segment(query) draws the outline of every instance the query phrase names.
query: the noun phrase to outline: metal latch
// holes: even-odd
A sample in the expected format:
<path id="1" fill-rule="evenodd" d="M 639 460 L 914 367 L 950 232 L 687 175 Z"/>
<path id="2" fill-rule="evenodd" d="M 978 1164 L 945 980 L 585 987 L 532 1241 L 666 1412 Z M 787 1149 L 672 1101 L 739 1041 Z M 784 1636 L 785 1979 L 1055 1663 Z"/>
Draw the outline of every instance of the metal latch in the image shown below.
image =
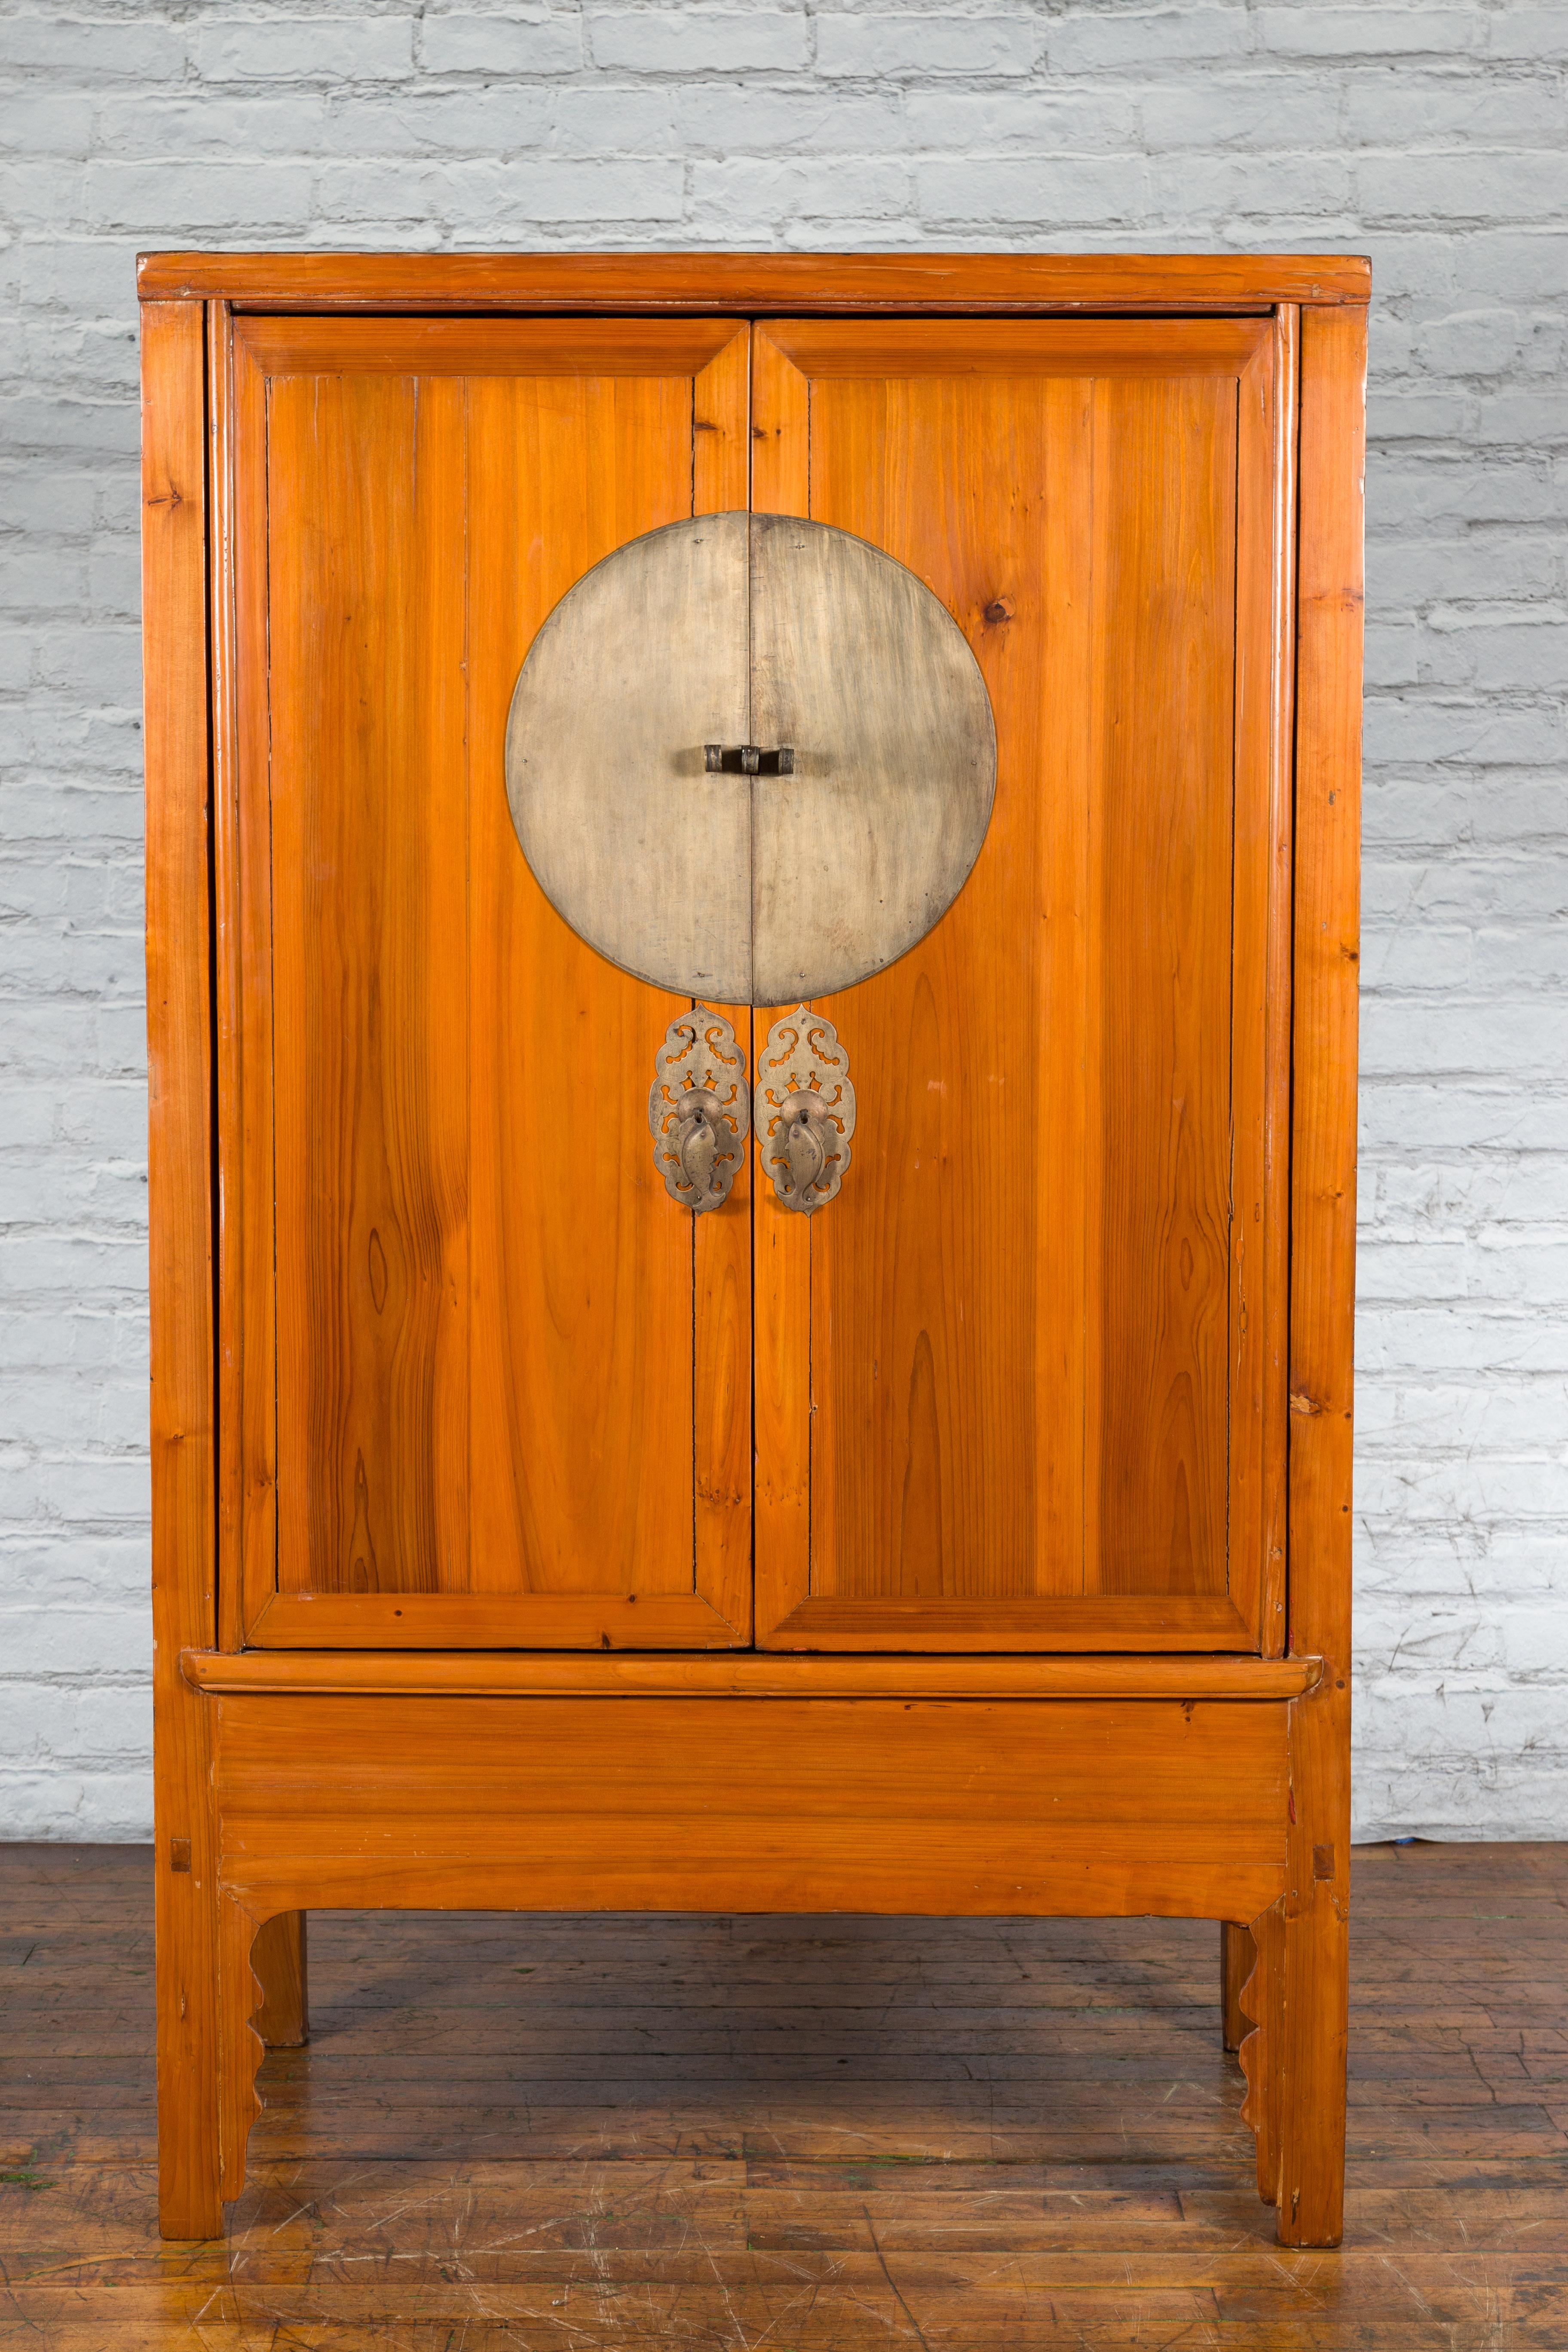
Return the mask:
<path id="1" fill-rule="evenodd" d="M 770 751 L 751 744 L 733 746 L 709 743 L 704 745 L 706 772 L 744 773 L 752 775 L 789 775 L 795 773 L 795 751 L 787 745 Z"/>

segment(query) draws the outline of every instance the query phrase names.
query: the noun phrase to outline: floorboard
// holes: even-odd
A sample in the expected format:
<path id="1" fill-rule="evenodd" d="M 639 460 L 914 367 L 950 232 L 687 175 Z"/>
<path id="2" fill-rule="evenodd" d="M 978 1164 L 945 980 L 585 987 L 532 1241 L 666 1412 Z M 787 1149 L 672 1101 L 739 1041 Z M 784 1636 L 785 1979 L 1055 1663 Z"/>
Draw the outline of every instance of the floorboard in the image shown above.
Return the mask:
<path id="1" fill-rule="evenodd" d="M 1217 1929 L 1189 1922 L 312 1915 L 310 2049 L 268 2057 L 247 2187 L 221 2244 L 163 2245 L 155 2236 L 150 1852 L 144 1848 L 0 1846 L 0 2348 L 308 2352 L 616 2352 L 653 2345 L 689 2352 L 1022 2352 L 1036 2346 L 1147 2352 L 1568 2352 L 1568 1845 L 1415 1846 L 1358 1849 L 1353 1864 L 1352 2040 L 1346 2240 L 1339 2252 L 1284 2252 L 1255 2193 L 1239 2070 L 1219 2045 Z"/>

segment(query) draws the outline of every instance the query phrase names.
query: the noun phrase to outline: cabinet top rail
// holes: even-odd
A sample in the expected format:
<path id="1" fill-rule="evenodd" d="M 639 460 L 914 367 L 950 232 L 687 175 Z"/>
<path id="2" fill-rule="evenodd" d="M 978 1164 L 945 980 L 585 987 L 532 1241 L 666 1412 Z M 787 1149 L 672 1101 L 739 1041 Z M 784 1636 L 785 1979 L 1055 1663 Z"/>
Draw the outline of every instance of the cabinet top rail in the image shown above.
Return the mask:
<path id="1" fill-rule="evenodd" d="M 1365 257 L 1342 255 L 767 254 L 349 254 L 167 251 L 138 256 L 138 288 L 142 300 L 218 299 L 256 310 L 639 310 L 660 312 L 735 309 L 760 314 L 878 310 L 949 312 L 1127 310 L 1149 311 L 1267 309 L 1278 303 L 1363 304 L 1370 298 L 1370 263 Z"/>

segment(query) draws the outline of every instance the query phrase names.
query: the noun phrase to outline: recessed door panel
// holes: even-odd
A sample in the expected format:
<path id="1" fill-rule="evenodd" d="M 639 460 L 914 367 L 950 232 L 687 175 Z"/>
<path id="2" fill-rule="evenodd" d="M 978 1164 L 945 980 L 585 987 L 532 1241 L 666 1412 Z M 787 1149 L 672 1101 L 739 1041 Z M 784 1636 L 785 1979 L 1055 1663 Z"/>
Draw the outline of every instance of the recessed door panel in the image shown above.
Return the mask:
<path id="1" fill-rule="evenodd" d="M 749 1185 L 743 1171 L 721 1213 L 695 1222 L 672 1209 L 648 1151 L 646 1090 L 666 1028 L 688 1001 L 628 978 L 580 941 L 546 901 L 522 857 L 507 813 L 503 737 L 511 689 L 534 633 L 567 588 L 611 549 L 694 510 L 745 500 L 745 331 L 731 323 L 496 326 L 283 321 L 242 329 L 237 365 L 261 381 L 241 403 L 237 471 L 265 488 L 265 584 L 242 655 L 247 690 L 266 695 L 264 752 L 243 775 L 243 889 L 270 892 L 268 968 L 247 980 L 270 988 L 276 1288 L 276 1575 L 252 1591 L 252 1639 L 280 1641 L 732 1643 L 749 1625 Z M 251 1392 L 247 1412 L 264 1424 L 272 1401 Z"/>
<path id="2" fill-rule="evenodd" d="M 863 535 L 926 580 L 965 629 L 989 688 L 997 728 L 996 803 L 976 867 L 946 917 L 896 965 L 813 1008 L 833 1020 L 857 1080 L 855 1161 L 837 1198 L 807 1223 L 759 1199 L 759 1636 L 795 1646 L 1250 1646 L 1270 1541 L 1255 1461 L 1265 1381 L 1264 1220 L 1284 1211 L 1264 1181 L 1262 1134 L 1284 1073 L 1268 1060 L 1258 945 L 1279 917 L 1267 845 L 1279 775 L 1269 756 L 1274 327 L 1262 322 L 1031 326 L 789 322 L 757 331 L 754 499 Z"/>

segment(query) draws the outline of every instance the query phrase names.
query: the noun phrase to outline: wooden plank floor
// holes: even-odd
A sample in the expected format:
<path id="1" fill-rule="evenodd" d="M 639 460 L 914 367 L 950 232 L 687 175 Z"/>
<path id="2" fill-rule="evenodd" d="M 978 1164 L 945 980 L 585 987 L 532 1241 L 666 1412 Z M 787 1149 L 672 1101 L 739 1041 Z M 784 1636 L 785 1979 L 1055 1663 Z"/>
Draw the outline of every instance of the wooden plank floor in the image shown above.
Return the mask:
<path id="1" fill-rule="evenodd" d="M 1413 2352 L 1565 2352 L 1568 2339 L 1568 1846 L 1419 1846 L 1356 1853 L 1348 2237 L 1341 2252 L 1283 2252 L 1255 2195 L 1237 2065 L 1218 2046 L 1216 1929 L 1196 1923 L 315 1915 L 311 1919 L 312 2049 L 268 2058 L 247 2189 L 224 2244 L 162 2247 L 154 2228 L 150 1854 L 139 1848 L 0 1847 L 5 2162 L 0 2197 L 0 2345 L 87 2352 L 174 2347 L 498 2352 L 500 2347 L 698 2347 L 710 2352 L 826 2352 L 863 2347 L 1352 2347 Z"/>

